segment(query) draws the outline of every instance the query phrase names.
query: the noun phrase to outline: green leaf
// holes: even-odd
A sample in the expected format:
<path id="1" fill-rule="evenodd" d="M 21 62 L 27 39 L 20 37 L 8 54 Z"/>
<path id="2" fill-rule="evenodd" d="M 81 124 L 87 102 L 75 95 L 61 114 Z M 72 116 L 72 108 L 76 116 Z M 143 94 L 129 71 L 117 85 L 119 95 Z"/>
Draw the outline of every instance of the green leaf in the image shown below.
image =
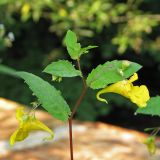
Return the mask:
<path id="1" fill-rule="evenodd" d="M 70 30 L 68 30 L 65 38 L 65 42 L 67 47 L 67 50 L 72 59 L 77 60 L 79 57 L 80 52 L 81 48 L 81 47 L 80 43 L 77 43 L 77 38 L 75 33 Z"/>
<path id="2" fill-rule="evenodd" d="M 17 72 L 16 75 L 17 75 L 23 79 L 24 79 L 26 83 L 27 83 L 29 87 L 33 92 L 35 95 L 39 100 L 42 105 L 51 115 L 60 120 L 64 121 L 68 120 L 70 113 L 70 109 L 68 105 L 61 95 L 60 92 L 55 89 L 54 86 L 50 85 L 50 84 L 39 77 L 33 74 L 26 72 Z"/>
<path id="3" fill-rule="evenodd" d="M 77 42 L 77 37 L 75 33 L 73 31 L 69 30 L 68 29 L 65 39 L 65 43 L 67 47 L 67 50 L 72 59 L 76 60 L 83 54 L 85 54 L 89 52 L 88 50 L 93 49 L 91 48 L 95 48 L 98 46 L 92 46 L 90 45 L 86 47 L 82 48 L 81 49 L 81 44 Z"/>
<path id="4" fill-rule="evenodd" d="M 160 96 L 155 96 L 157 97 L 152 97 L 148 102 L 146 107 L 144 108 L 138 108 L 136 111 L 136 115 L 137 113 L 141 114 L 145 114 L 155 116 L 160 116 Z"/>
<path id="5" fill-rule="evenodd" d="M 120 81 L 129 77 L 139 70 L 142 66 L 136 63 L 122 60 L 121 61 L 116 60 L 109 62 L 109 61 L 103 64 L 104 65 L 99 65 L 94 69 L 91 72 L 88 76 L 87 79 L 87 84 L 90 88 L 94 89 L 98 89 L 106 87 L 109 84 L 114 83 L 118 81 Z"/>
<path id="6" fill-rule="evenodd" d="M 12 76 L 19 77 L 25 80 L 25 81 L 33 92 L 34 94 L 39 100 L 42 105 L 51 115 L 60 120 L 64 121 L 68 120 L 68 118 L 71 112 L 70 113 L 70 109 L 68 105 L 61 95 L 60 92 L 55 89 L 54 86 L 53 86 L 39 77 L 33 74 L 26 72 L 18 72 L 15 70 L 6 66 L 2 65 L 0 65 L 0 72 L 4 74 L 7 74 Z"/>
<path id="7" fill-rule="evenodd" d="M 93 46 L 89 45 L 89 46 L 82 48 L 81 47 L 80 54 L 80 55 L 85 54 L 89 52 L 88 50 L 98 47 L 99 46 Z"/>
<path id="8" fill-rule="evenodd" d="M 11 68 L 1 64 L 0 67 L 0 73 L 9 75 L 17 77 L 15 73 L 17 71 Z"/>
<path id="9" fill-rule="evenodd" d="M 4 5 L 8 3 L 11 3 L 9 4 L 16 2 L 13 0 L 9 0 L 11 1 L 5 0 L 1 0 L 0 3 L 0 5 Z"/>
<path id="10" fill-rule="evenodd" d="M 60 77 L 70 77 L 81 76 L 81 72 L 80 71 L 75 69 L 74 67 L 69 61 L 65 60 L 60 60 L 56 62 L 53 62 L 46 67 L 43 72 L 48 73 L 55 76 Z"/>

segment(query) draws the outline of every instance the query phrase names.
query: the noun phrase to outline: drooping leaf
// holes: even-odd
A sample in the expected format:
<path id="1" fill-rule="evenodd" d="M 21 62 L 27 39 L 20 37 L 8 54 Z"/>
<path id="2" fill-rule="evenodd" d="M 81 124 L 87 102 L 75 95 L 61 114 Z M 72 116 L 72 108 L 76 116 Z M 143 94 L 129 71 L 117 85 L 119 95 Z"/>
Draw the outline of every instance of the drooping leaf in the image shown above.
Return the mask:
<path id="1" fill-rule="evenodd" d="M 81 76 L 81 72 L 80 71 L 75 69 L 75 68 L 69 61 L 65 60 L 60 60 L 56 62 L 53 62 L 46 67 L 43 72 L 48 73 L 55 76 L 60 77 L 70 77 Z"/>
<path id="2" fill-rule="evenodd" d="M 122 60 L 115 60 L 113 61 L 109 61 L 103 64 L 104 65 L 99 65 L 94 69 L 91 72 L 88 76 L 87 79 L 87 84 L 90 88 L 94 89 L 98 89 L 106 87 L 109 84 L 117 82 L 129 77 L 139 70 L 142 66 L 136 63 Z"/>
<path id="3" fill-rule="evenodd" d="M 15 73 L 17 71 L 11 68 L 1 64 L 0 67 L 0 73 L 6 74 L 17 77 Z"/>
<path id="4" fill-rule="evenodd" d="M 60 120 L 64 121 L 68 120 L 68 118 L 70 114 L 70 109 L 68 105 L 64 99 L 59 92 L 59 91 L 56 90 L 54 86 L 50 85 L 50 84 L 39 77 L 33 74 L 26 72 L 17 72 L 16 75 L 17 75 L 23 79 L 24 79 L 26 83 L 27 83 L 29 87 L 33 92 L 35 95 L 39 100 L 42 105 L 51 115 Z"/>
<path id="5" fill-rule="evenodd" d="M 39 101 L 42 105 L 51 115 L 60 120 L 64 121 L 68 120 L 68 116 L 71 114 L 70 109 L 68 105 L 64 99 L 61 95 L 60 92 L 55 89 L 55 87 L 50 84 L 46 81 L 45 81 L 41 78 L 33 74 L 26 72 L 18 72 L 15 70 L 6 66 L 2 65 L 0 65 L 0 73 L 6 74 L 20 78 L 24 79 L 26 83 L 27 83 L 29 87 L 33 92 L 35 96 L 39 99 Z"/>
<path id="6" fill-rule="evenodd" d="M 89 46 L 82 48 L 81 48 L 80 52 L 80 56 L 83 54 L 85 54 L 89 52 L 88 50 L 98 47 L 99 46 L 93 46 L 89 45 Z"/>
<path id="7" fill-rule="evenodd" d="M 65 42 L 67 47 L 67 50 L 69 54 L 72 59 L 77 60 L 79 58 L 79 54 L 81 49 L 81 47 L 80 43 L 77 43 L 77 38 L 75 33 L 70 30 L 68 30 L 65 38 Z"/>
<path id="8" fill-rule="evenodd" d="M 144 108 L 138 108 L 136 111 L 136 113 L 141 114 L 145 114 L 155 116 L 160 116 L 160 96 L 155 96 L 157 97 L 152 97 L 148 102 L 146 107 Z"/>

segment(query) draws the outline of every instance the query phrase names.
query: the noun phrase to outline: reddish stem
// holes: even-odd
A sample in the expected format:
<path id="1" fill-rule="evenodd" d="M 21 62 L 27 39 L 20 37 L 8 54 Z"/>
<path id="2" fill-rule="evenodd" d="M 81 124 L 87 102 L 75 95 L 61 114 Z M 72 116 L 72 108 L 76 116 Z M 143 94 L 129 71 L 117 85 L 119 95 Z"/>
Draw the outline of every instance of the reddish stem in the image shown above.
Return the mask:
<path id="1" fill-rule="evenodd" d="M 87 89 L 86 81 L 84 77 L 83 78 L 83 74 L 82 74 L 82 78 L 83 84 L 84 86 L 80 96 L 76 103 L 74 108 L 73 109 L 70 117 L 68 121 L 69 125 L 69 134 L 70 148 L 70 160 L 74 160 L 73 151 L 73 144 L 72 129 L 72 120 L 77 110 L 81 103 L 81 102 L 83 99 Z M 78 67 L 81 72 L 82 73 L 81 67 L 80 64 L 80 60 L 78 59 L 77 61 Z"/>
<path id="2" fill-rule="evenodd" d="M 80 60 L 81 59 L 77 59 L 77 62 L 78 68 L 80 71 L 82 75 L 82 79 L 84 87 L 88 86 L 86 85 L 86 81 L 83 75 L 83 73 L 81 69 Z"/>
<path id="3" fill-rule="evenodd" d="M 70 119 L 72 119 L 76 112 L 81 103 L 81 102 L 83 99 L 87 89 L 87 87 L 84 87 L 79 98 L 76 103 L 74 109 L 73 107 L 72 113 L 70 117 Z"/>
<path id="4" fill-rule="evenodd" d="M 69 132 L 70 146 L 70 159 L 73 160 L 74 159 L 73 156 L 73 144 L 72 131 L 72 119 L 69 119 L 68 123 L 69 121 Z"/>
<path id="5" fill-rule="evenodd" d="M 69 122 L 69 134 L 70 148 L 70 159 L 73 160 L 74 160 L 73 153 L 73 144 L 72 129 L 72 121 L 73 117 L 75 114 L 78 108 L 79 107 L 82 100 L 83 99 L 87 89 L 88 88 L 84 87 L 80 96 L 75 105 L 75 107 L 74 107 L 71 115 L 68 122 Z"/>

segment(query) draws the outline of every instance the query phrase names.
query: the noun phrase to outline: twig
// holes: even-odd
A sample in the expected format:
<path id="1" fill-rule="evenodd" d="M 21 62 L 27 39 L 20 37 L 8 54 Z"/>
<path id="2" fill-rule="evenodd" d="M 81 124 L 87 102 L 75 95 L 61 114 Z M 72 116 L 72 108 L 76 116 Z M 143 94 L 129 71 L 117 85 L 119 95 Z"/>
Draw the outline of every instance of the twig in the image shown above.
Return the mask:
<path id="1" fill-rule="evenodd" d="M 70 117 L 68 121 L 69 125 L 69 134 L 70 148 L 70 159 L 73 160 L 74 160 L 74 156 L 73 145 L 72 128 L 72 120 L 77 110 L 81 103 L 81 102 L 83 99 L 87 89 L 86 81 L 83 75 L 80 64 L 80 60 L 78 58 L 77 62 L 78 68 L 81 72 L 82 74 L 82 79 L 84 87 L 83 88 L 81 94 L 76 103 L 73 109 Z"/>
<path id="2" fill-rule="evenodd" d="M 69 121 L 68 125 L 69 123 L 69 133 L 70 147 L 70 159 L 73 160 L 74 159 L 73 154 L 73 143 L 72 130 L 72 119 L 69 119 L 68 123 Z"/>
<path id="3" fill-rule="evenodd" d="M 72 113 L 70 117 L 72 119 L 77 110 L 81 103 L 82 99 L 83 99 L 87 89 L 87 87 L 84 87 L 79 98 L 76 103 L 74 109 L 73 107 Z"/>
<path id="4" fill-rule="evenodd" d="M 81 69 L 80 60 L 81 59 L 77 59 L 77 62 L 78 68 L 80 71 L 82 75 L 82 79 L 84 87 L 86 87 L 86 81 L 83 75 L 83 73 Z"/>

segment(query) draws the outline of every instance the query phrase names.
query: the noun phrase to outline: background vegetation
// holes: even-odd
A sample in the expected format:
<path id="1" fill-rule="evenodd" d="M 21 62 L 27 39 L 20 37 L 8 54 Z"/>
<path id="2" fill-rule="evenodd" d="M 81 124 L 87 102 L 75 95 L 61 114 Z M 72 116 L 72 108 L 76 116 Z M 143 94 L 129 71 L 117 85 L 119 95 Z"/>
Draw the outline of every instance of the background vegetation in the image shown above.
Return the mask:
<path id="1" fill-rule="evenodd" d="M 19 70 L 23 70 L 31 72 L 46 78 L 51 79 L 48 75 L 42 74 L 41 72 L 49 63 L 58 59 L 69 59 L 64 46 L 63 39 L 68 29 L 70 29 L 77 33 L 81 42 L 85 46 L 90 44 L 99 46 L 84 58 L 82 56 L 82 68 L 85 74 L 100 63 L 102 63 L 108 60 L 119 59 L 126 59 L 137 62 L 143 65 L 144 69 L 139 74 L 140 78 L 139 82 L 145 84 L 149 87 L 152 97 L 160 93 L 160 35 L 160 5 L 159 0 L 87 0 L 83 1 L 77 0 L 7 0 L 0 0 L 0 61 L 4 64 L 15 68 Z M 109 101 L 108 105 L 98 102 L 95 97 L 95 93 L 89 90 L 87 95 L 77 113 L 77 118 L 84 120 L 94 120 L 99 119 L 103 120 L 104 117 L 109 114 L 114 116 L 115 112 L 127 119 L 130 111 L 133 115 L 134 105 L 124 98 L 117 95 L 110 94 L 106 96 Z M 28 88 L 19 80 L 0 75 L 0 82 L 1 86 L 0 91 L 0 96 L 4 97 L 29 105 L 30 102 L 34 100 Z M 73 79 L 64 79 L 62 84 L 56 84 L 60 89 L 70 104 L 75 102 L 81 90 L 82 85 L 80 79 L 77 78 Z M 127 111 L 123 112 L 123 107 L 127 108 Z"/>

